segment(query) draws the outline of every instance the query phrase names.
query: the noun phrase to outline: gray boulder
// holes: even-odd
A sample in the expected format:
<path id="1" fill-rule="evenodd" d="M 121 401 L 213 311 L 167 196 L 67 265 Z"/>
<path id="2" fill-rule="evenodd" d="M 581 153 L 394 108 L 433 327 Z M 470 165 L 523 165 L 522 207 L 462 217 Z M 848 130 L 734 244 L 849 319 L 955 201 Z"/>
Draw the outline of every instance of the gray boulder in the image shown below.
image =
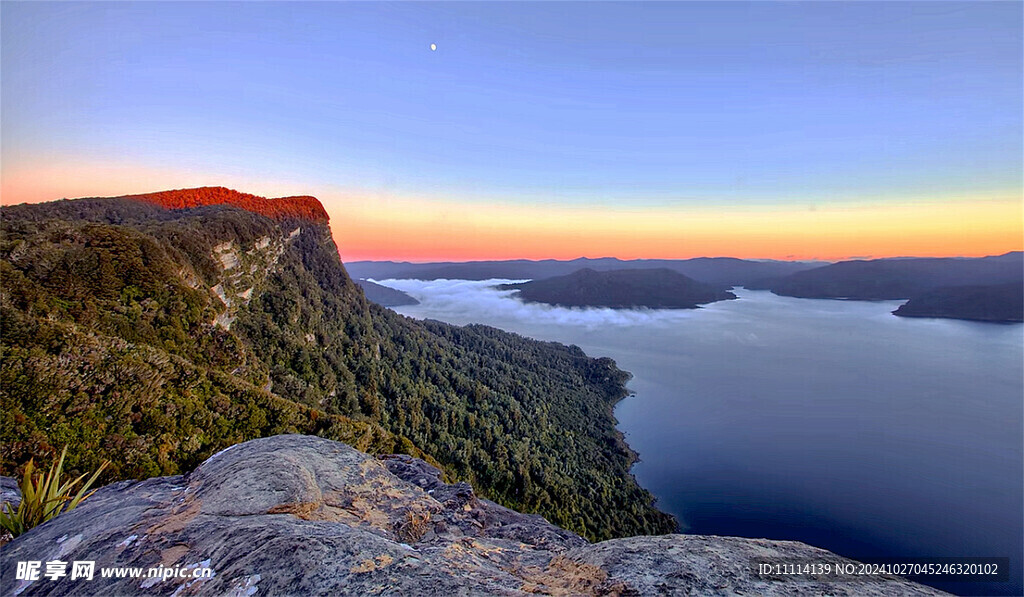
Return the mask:
<path id="1" fill-rule="evenodd" d="M 0 476 L 0 505 L 7 503 L 15 509 L 20 503 L 21 499 L 21 494 L 17 479 L 13 478 Z"/>
<path id="2" fill-rule="evenodd" d="M 445 484 L 438 469 L 407 456 L 371 457 L 341 443 L 308 436 L 284 435 L 245 442 L 216 454 L 190 474 L 107 485 L 74 510 L 28 532 L 0 549 L 0 594 L 7 596 L 54 595 L 303 595 L 738 595 L 937 595 L 943 593 L 896 578 L 841 583 L 758 578 L 751 563 L 756 557 L 814 558 L 820 561 L 849 562 L 827 551 L 793 542 L 683 535 L 625 538 L 593 544 L 536 516 L 521 514 L 475 496 L 468 483 Z M 53 561 L 95 561 L 94 579 L 16 580 L 14 572 L 20 561 Z M 213 569 L 212 578 L 146 578 L 149 568 Z M 101 568 L 130 567 L 143 569 L 139 578 L 101 577 Z"/>

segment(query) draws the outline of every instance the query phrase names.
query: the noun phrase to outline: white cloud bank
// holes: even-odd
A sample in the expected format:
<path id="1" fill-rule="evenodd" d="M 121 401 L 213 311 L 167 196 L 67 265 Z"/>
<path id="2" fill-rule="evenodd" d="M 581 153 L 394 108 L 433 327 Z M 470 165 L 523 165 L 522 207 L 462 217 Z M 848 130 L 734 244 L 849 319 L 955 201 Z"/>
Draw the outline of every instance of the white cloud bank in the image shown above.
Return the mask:
<path id="1" fill-rule="evenodd" d="M 537 303 L 526 303 L 514 297 L 516 291 L 496 289 L 499 284 L 519 282 L 524 280 L 495 279 L 479 281 L 439 279 L 435 280 L 388 279 L 371 281 L 405 292 L 420 301 L 421 305 L 396 309 L 401 313 L 416 317 L 426 316 L 456 323 L 487 322 L 492 326 L 497 321 L 544 323 L 593 329 L 598 327 L 619 326 L 632 327 L 645 324 L 681 322 L 696 316 L 696 310 L 664 309 L 566 308 Z"/>

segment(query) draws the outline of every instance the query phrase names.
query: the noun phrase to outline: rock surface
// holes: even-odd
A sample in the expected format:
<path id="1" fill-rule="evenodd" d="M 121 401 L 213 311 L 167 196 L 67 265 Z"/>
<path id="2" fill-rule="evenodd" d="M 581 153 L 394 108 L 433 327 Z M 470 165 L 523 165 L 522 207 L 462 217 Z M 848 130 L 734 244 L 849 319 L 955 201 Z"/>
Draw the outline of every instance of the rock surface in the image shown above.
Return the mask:
<path id="1" fill-rule="evenodd" d="M 445 484 L 438 469 L 408 456 L 371 457 L 341 443 L 309 436 L 283 435 L 242 443 L 216 454 L 188 475 L 118 483 L 104 487 L 77 508 L 21 536 L 0 550 L 1 595 L 477 595 L 938 595 L 938 591 L 895 578 L 851 583 L 760 579 L 753 573 L 753 558 L 813 558 L 817 561 L 849 562 L 829 552 L 795 542 L 680 535 L 618 539 L 593 544 L 536 516 L 521 514 L 475 496 L 467 483 Z M 94 579 L 17 581 L 14 572 L 18 561 L 50 561 L 96 561 Z M 113 566 L 159 567 L 210 567 L 216 575 L 202 579 L 101 578 L 99 569 Z"/>
<path id="2" fill-rule="evenodd" d="M 20 504 L 21 498 L 21 493 L 16 479 L 9 477 L 4 477 L 0 476 L 0 504 L 8 503 L 15 507 Z"/>

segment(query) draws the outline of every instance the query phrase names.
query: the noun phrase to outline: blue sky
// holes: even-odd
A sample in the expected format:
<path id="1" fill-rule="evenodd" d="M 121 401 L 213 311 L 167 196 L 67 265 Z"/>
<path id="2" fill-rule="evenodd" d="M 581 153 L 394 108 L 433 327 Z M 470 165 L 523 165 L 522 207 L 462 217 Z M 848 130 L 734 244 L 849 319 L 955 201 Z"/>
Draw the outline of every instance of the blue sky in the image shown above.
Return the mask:
<path id="1" fill-rule="evenodd" d="M 44 163 L 112 162 L 165 171 L 221 173 L 232 181 L 253 178 L 396 197 L 440 197 L 461 202 L 654 209 L 841 204 L 847 202 L 1020 197 L 1022 173 L 1022 6 L 1020 2 L 612 3 L 2 3 L 2 154 L 5 177 L 14 178 Z"/>

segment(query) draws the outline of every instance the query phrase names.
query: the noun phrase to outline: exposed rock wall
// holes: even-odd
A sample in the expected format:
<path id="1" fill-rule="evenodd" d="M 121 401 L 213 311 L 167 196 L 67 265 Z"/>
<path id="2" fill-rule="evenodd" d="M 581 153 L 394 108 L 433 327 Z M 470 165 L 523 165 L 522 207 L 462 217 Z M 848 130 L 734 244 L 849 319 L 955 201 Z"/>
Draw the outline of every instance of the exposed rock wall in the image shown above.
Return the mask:
<path id="1" fill-rule="evenodd" d="M 293 242 L 302 228 L 296 227 L 296 229 L 281 237 L 264 236 L 257 239 L 251 248 L 240 247 L 234 242 L 228 241 L 215 246 L 211 256 L 221 267 L 222 273 L 219 282 L 210 289 L 225 307 L 215 318 L 212 323 L 229 330 L 237 316 L 239 309 L 247 306 L 253 295 L 254 290 L 265 283 L 266 279 L 274 270 L 288 243 Z"/>
<path id="2" fill-rule="evenodd" d="M 798 543 L 718 537 L 674 535 L 620 539 L 593 544 L 536 516 L 524 515 L 476 497 L 468 484 L 444 484 L 436 468 L 405 455 L 374 458 L 341 443 L 308 436 L 284 435 L 241 443 L 216 454 L 188 475 L 118 483 L 103 488 L 77 508 L 23 535 L 0 550 L 2 595 L 438 595 L 842 595 L 936 595 L 937 591 L 896 578 L 852 583 L 826 583 L 759 580 L 751 570 L 752 557 L 799 557 L 846 562 L 834 554 Z M 106 578 L 17 581 L 13 572 L 18 561 L 52 561 L 94 560 L 97 567 L 210 567 L 216 575 L 203 579 Z"/>

